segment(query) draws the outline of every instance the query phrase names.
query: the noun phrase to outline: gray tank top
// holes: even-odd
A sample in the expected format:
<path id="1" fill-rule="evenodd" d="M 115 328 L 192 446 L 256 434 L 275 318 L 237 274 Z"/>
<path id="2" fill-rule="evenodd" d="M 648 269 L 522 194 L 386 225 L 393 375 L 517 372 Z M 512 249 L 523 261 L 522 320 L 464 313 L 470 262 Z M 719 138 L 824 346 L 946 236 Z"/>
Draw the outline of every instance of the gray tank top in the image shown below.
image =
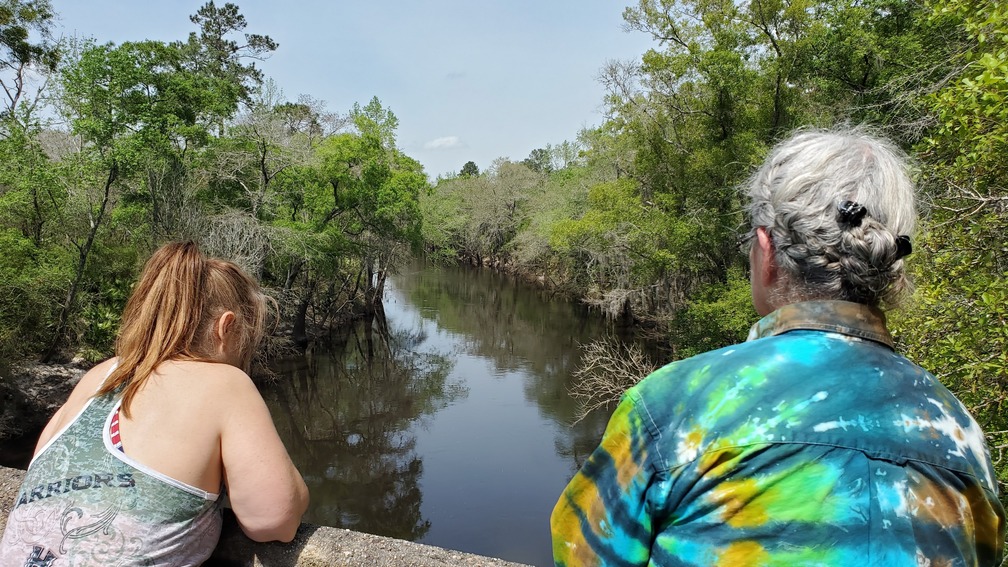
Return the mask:
<path id="1" fill-rule="evenodd" d="M 199 565 L 208 558 L 218 541 L 221 529 L 220 495 L 206 492 L 149 469 L 113 447 L 109 435 L 109 424 L 120 403 L 119 397 L 110 395 L 91 399 L 72 422 L 47 443 L 28 468 L 0 543 L 0 567 L 80 565 L 153 566 Z"/>

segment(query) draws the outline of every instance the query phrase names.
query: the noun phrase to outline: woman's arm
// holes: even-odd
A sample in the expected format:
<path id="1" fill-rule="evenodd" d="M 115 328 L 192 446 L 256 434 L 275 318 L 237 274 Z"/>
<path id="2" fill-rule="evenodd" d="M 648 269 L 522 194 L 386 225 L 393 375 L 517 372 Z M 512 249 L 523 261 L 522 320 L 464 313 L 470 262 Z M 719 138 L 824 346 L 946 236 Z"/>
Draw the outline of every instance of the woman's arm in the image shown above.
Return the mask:
<path id="1" fill-rule="evenodd" d="M 249 378 L 236 369 L 228 381 L 230 386 L 222 399 L 231 399 L 221 428 L 221 453 L 224 471 L 224 478 L 232 508 L 242 529 L 248 537 L 256 541 L 291 541 L 307 508 L 309 496 L 307 488 L 278 435 L 264 401 Z"/>

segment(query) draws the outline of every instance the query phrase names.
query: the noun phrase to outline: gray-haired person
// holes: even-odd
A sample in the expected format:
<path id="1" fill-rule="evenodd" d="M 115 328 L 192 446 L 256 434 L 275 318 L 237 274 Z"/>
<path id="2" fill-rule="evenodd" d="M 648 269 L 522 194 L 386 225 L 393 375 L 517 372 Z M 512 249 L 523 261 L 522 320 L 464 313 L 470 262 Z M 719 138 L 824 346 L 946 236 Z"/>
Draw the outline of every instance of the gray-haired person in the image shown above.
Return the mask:
<path id="1" fill-rule="evenodd" d="M 982 431 L 966 409 L 935 377 L 896 352 L 881 308 L 894 305 L 907 287 L 904 260 L 911 251 L 916 219 L 914 190 L 903 153 L 889 143 L 858 130 L 802 131 L 776 146 L 748 184 L 751 227 L 744 240 L 749 252 L 753 303 L 762 319 L 753 326 L 748 341 L 667 365 L 627 392 L 613 416 L 600 444 L 561 496 L 552 515 L 554 557 L 558 565 L 709 565 L 952 566 L 999 565 L 1003 556 L 1005 515 Z"/>

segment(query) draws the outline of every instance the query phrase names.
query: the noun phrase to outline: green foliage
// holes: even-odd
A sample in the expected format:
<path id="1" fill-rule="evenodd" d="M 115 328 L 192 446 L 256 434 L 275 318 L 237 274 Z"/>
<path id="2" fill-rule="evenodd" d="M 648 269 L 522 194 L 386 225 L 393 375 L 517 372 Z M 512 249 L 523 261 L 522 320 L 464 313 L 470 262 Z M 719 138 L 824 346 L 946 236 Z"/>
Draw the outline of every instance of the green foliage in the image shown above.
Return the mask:
<path id="1" fill-rule="evenodd" d="M 459 176 L 463 177 L 467 177 L 478 176 L 480 172 L 474 161 L 469 161 L 465 163 L 460 171 Z"/>
<path id="2" fill-rule="evenodd" d="M 0 171 L 0 360 L 39 351 L 49 336 L 53 319 L 65 294 L 64 283 L 68 280 L 69 260 L 62 249 L 47 241 L 46 236 L 59 222 L 59 216 L 67 195 L 56 182 L 57 173 L 35 138 L 38 131 L 25 129 L 12 115 L 4 119 L 7 136 L 0 139 L 0 159 L 6 164 Z"/>
<path id="3" fill-rule="evenodd" d="M 278 44 L 266 35 L 242 33 L 247 26 L 246 18 L 240 13 L 237 5 L 228 2 L 219 7 L 211 0 L 202 6 L 190 18 L 191 22 L 199 27 L 199 32 L 191 32 L 186 43 L 176 42 L 171 46 L 185 56 L 187 69 L 199 72 L 215 82 L 226 94 L 219 109 L 219 117 L 224 118 L 236 112 L 239 101 L 249 101 L 253 92 L 262 82 L 262 73 L 252 64 L 243 64 L 242 59 L 262 59 L 277 49 Z M 239 34 L 243 41 L 241 45 L 229 36 Z"/>
<path id="4" fill-rule="evenodd" d="M 541 176 L 524 165 L 498 159 L 488 170 L 478 177 L 459 177 L 440 181 L 421 201 L 422 210 L 433 217 L 424 217 L 424 238 L 428 248 L 436 258 L 456 257 L 476 264 L 489 263 L 507 263 L 512 260 L 513 240 L 529 221 L 531 200 L 543 192 L 543 180 Z"/>
<path id="5" fill-rule="evenodd" d="M 14 229 L 4 228 L 0 230 L 0 292 L 0 358 L 7 359 L 39 351 L 49 338 L 49 326 L 55 315 L 64 293 L 63 283 L 69 279 L 69 259 L 57 248 L 38 249 L 33 242 Z"/>
<path id="6" fill-rule="evenodd" d="M 955 55 L 949 63 L 956 71 L 922 98 L 937 123 L 917 146 L 924 168 L 923 183 L 931 205 L 930 218 L 911 263 L 916 273 L 917 290 L 905 313 L 896 320 L 899 337 L 912 358 L 935 373 L 969 406 L 988 436 L 1003 488 L 1008 480 L 1008 461 L 1003 453 L 1008 446 L 1008 303 L 1008 251 L 1004 236 L 1008 226 L 1008 172 L 1003 159 L 1008 146 L 1008 118 L 1003 101 L 1008 92 L 1008 8 L 999 2 L 944 0 L 935 2 L 928 22 L 934 27 L 957 27 L 961 33 L 952 36 Z"/>
<path id="7" fill-rule="evenodd" d="M 350 113 L 350 119 L 362 137 L 377 146 L 386 149 L 395 149 L 395 132 L 398 126 L 398 119 L 390 108 L 384 108 L 377 97 L 373 97 L 366 106 L 362 107 L 356 102 Z"/>
<path id="8" fill-rule="evenodd" d="M 640 206 L 636 185 L 628 180 L 618 180 L 596 185 L 589 190 L 586 209 L 579 219 L 560 219 L 553 225 L 550 235 L 550 245 L 557 251 L 580 259 L 590 282 L 604 288 L 632 288 L 636 282 L 632 281 L 632 267 L 624 260 L 629 257 L 640 258 L 646 254 L 650 238 L 648 232 L 652 219 L 648 218 L 647 210 Z"/>
<path id="9" fill-rule="evenodd" d="M 205 3 L 190 20 L 199 28 L 185 42 L 144 41 L 99 45 L 87 42 L 57 49 L 47 34 L 54 16 L 47 1 L 0 1 L 0 56 L 21 90 L 24 69 L 56 71 L 53 96 L 33 99 L 32 104 L 52 106 L 2 114 L 0 130 L 0 253 L 0 358 L 43 353 L 43 358 L 81 354 L 95 360 L 111 353 L 124 304 L 143 258 L 157 245 L 168 239 L 196 239 L 207 252 L 237 261 L 275 291 L 283 318 L 281 328 L 306 341 L 312 325 L 322 329 L 339 322 L 360 306 L 370 310 L 380 300 L 385 278 L 408 248 L 418 246 L 421 236 L 420 196 L 430 189 L 421 166 L 394 146 L 398 118 L 375 97 L 366 106 L 354 105 L 345 123 L 308 96 L 291 102 L 246 59 L 265 57 L 278 46 L 267 36 L 243 33 L 247 23 L 234 4 Z M 38 117 L 58 115 L 70 129 L 49 126 Z"/>
<path id="10" fill-rule="evenodd" d="M 22 63 L 29 64 L 37 62 L 50 69 L 54 68 L 58 58 L 58 52 L 46 41 L 51 39 L 51 27 L 54 22 L 55 14 L 49 1 L 45 0 L 3 0 L 0 4 L 0 44 L 6 52 L 4 61 L 9 68 Z M 42 41 L 34 42 L 33 33 L 40 35 Z"/>
<path id="11" fill-rule="evenodd" d="M 553 171 L 552 157 L 548 149 L 542 148 L 533 149 L 528 157 L 520 162 L 526 167 L 538 173 L 549 173 Z"/>
<path id="12" fill-rule="evenodd" d="M 56 16 L 49 0 L 0 0 L 0 75 L 0 80 L 6 95 L 0 118 L 5 120 L 13 118 L 21 111 L 27 111 L 24 98 L 28 88 L 27 71 L 33 69 L 48 72 L 54 71 L 59 63 L 61 51 L 51 35 Z M 22 127 L 26 121 L 20 120 Z M 34 101 L 26 106 L 32 106 Z"/>
<path id="13" fill-rule="evenodd" d="M 394 148 L 394 132 L 398 121 L 390 110 L 382 109 L 376 98 L 370 105 L 363 110 L 357 105 L 351 117 L 361 134 L 347 133 L 331 137 L 319 147 L 320 171 L 332 194 L 332 217 L 338 217 L 348 233 L 356 235 L 369 231 L 406 244 L 418 244 L 420 235 L 419 195 L 428 185 L 419 163 Z"/>
<path id="14" fill-rule="evenodd" d="M 932 20 L 952 18 L 961 21 L 967 36 L 963 41 L 962 53 L 956 62 L 962 65 L 962 71 L 943 88 L 927 98 L 938 120 L 938 127 L 922 142 L 924 155 L 939 168 L 938 174 L 955 183 L 946 194 L 951 197 L 998 197 L 1005 187 L 1008 176 L 1004 166 L 1003 157 L 1008 149 L 1008 107 L 1005 103 L 1008 91 L 1008 8 L 1002 3 L 947 0 L 936 3 Z"/>
<path id="15" fill-rule="evenodd" d="M 208 141 L 210 124 L 228 111 L 227 93 L 221 93 L 207 77 L 183 67 L 183 55 L 176 46 L 154 41 L 126 42 L 120 46 L 106 45 L 86 47 L 76 61 L 66 67 L 63 78 L 64 100 L 71 114 L 74 131 L 92 143 L 110 159 L 125 167 L 134 166 L 141 154 L 154 150 L 170 151 L 177 146 L 201 145 Z"/>
<path id="16" fill-rule="evenodd" d="M 146 258 L 145 252 L 111 235 L 96 246 L 86 276 L 87 285 L 82 289 L 81 308 L 74 320 L 71 329 L 76 344 L 82 345 L 80 353 L 97 362 L 113 350 L 121 315 L 136 280 L 137 271 Z M 111 221 L 109 226 L 115 226 Z"/>
<path id="17" fill-rule="evenodd" d="M 735 268 L 729 271 L 727 282 L 707 285 L 690 299 L 685 308 L 677 312 L 673 323 L 670 327 L 671 336 L 671 344 L 678 346 L 673 355 L 676 359 L 683 358 L 744 341 L 750 328 L 758 317 L 752 306 L 751 290 L 747 275 L 741 269 Z"/>

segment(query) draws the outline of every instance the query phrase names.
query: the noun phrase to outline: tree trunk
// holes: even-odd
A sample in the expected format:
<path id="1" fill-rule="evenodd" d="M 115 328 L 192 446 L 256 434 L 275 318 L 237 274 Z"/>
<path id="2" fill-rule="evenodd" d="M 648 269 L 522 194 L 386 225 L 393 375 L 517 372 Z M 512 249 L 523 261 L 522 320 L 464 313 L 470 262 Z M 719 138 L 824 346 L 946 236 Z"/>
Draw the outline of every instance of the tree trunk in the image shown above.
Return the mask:
<path id="1" fill-rule="evenodd" d="M 117 178 L 118 172 L 118 167 L 114 163 L 111 167 L 105 184 L 102 200 L 97 213 L 92 215 L 88 236 L 83 246 L 77 246 L 79 254 L 75 275 L 62 308 L 52 341 L 40 359 L 44 364 L 50 362 L 55 355 L 63 341 L 68 321 L 73 309 L 76 298 L 95 239 L 110 200 L 111 188 Z"/>
<path id="2" fill-rule="evenodd" d="M 375 293 L 375 274 L 373 260 L 368 259 L 366 262 L 366 277 L 365 300 L 364 310 L 369 315 L 374 314 Z"/>
<path id="3" fill-rule="evenodd" d="M 295 311 L 292 328 L 292 339 L 298 346 L 305 347 L 308 343 L 308 336 L 306 326 L 306 317 L 307 311 L 311 304 L 314 293 L 315 282 L 306 282 L 305 290 Z"/>
<path id="4" fill-rule="evenodd" d="M 384 288 L 387 278 L 387 271 L 383 269 L 377 273 L 376 283 L 374 292 L 373 303 L 379 306 L 382 304 L 384 293 Z"/>
<path id="5" fill-rule="evenodd" d="M 301 270 L 304 264 L 304 260 L 300 260 L 293 262 L 288 266 L 287 275 L 283 288 L 282 296 L 289 294 L 296 279 L 300 276 Z"/>

